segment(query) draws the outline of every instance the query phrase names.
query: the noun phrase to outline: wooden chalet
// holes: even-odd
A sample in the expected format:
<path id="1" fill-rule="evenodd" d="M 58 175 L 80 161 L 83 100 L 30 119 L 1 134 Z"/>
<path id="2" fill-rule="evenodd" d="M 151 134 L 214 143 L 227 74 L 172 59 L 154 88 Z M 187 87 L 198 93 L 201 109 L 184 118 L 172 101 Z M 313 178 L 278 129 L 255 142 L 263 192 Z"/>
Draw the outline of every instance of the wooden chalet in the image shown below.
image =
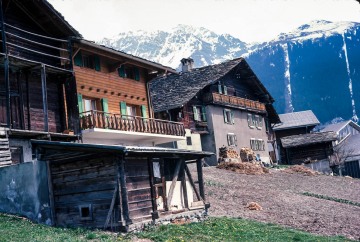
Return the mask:
<path id="1" fill-rule="evenodd" d="M 153 114 L 152 106 L 148 98 L 148 82 L 156 76 L 172 73 L 177 73 L 172 69 L 162 65 L 103 46 L 81 39 L 73 39 L 73 50 L 74 70 L 76 78 L 78 94 L 78 104 L 80 116 L 80 125 L 82 132 L 82 138 L 84 143 L 96 143 L 130 145 L 146 145 L 151 146 L 162 143 L 185 139 L 184 125 L 181 123 L 158 119 L 154 119 Z"/>
<path id="2" fill-rule="evenodd" d="M 63 142 L 41 141 L 32 141 L 39 161 L 47 165 L 50 207 L 52 224 L 59 226 L 75 226 L 128 231 L 142 223 L 154 221 L 181 215 L 198 213 L 210 206 L 205 201 L 204 185 L 202 175 L 202 159 L 211 153 L 155 147 L 129 147 L 123 146 L 87 144 Z M 193 177 L 188 167 L 188 163 L 197 163 L 196 177 Z"/>
<path id="3" fill-rule="evenodd" d="M 192 69 L 193 59 L 182 59 L 183 69 L 181 73 L 158 77 L 150 82 L 150 92 L 155 114 L 155 117 L 185 123 L 187 145 L 180 148 L 192 148 L 193 143 L 200 143 L 200 149 L 212 152 L 218 155 L 207 159 L 208 164 L 217 165 L 219 157 L 218 151 L 221 146 L 233 146 L 239 154 L 241 147 L 251 147 L 264 162 L 269 161 L 268 139 L 269 131 L 269 124 L 279 122 L 279 118 L 272 104 L 274 100 L 243 58 L 236 59 L 219 64 Z"/>
<path id="4" fill-rule="evenodd" d="M 309 134 L 316 126 L 320 124 L 319 120 L 317 118 L 314 113 L 310 110 L 305 110 L 307 111 L 303 111 L 283 114 L 279 114 L 280 123 L 273 125 L 272 129 L 275 136 L 274 149 L 276 154 L 276 158 L 279 163 L 285 164 L 288 159 L 284 148 L 281 141 L 282 138 L 295 135 L 305 134 Z"/>

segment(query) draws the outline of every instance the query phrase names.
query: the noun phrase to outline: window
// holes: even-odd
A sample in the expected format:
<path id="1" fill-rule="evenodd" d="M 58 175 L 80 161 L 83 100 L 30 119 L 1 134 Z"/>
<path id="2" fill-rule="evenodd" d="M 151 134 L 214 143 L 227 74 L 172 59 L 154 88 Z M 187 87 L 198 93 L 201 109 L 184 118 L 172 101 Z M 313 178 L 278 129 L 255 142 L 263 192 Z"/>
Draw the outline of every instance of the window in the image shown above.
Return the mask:
<path id="1" fill-rule="evenodd" d="M 135 106 L 131 106 L 127 105 L 126 107 L 126 111 L 127 115 L 132 116 L 137 116 L 137 112 L 135 111 L 137 111 Z"/>
<path id="2" fill-rule="evenodd" d="M 206 122 L 206 107 L 204 106 L 193 106 L 193 110 L 194 118 L 195 121 L 204 122 Z"/>
<path id="3" fill-rule="evenodd" d="M 96 100 L 94 99 L 89 99 L 85 98 L 83 99 L 84 105 L 84 110 L 82 111 L 86 112 L 90 111 L 97 110 L 96 105 Z"/>
<path id="4" fill-rule="evenodd" d="M 254 128 L 255 127 L 259 129 L 262 129 L 263 124 L 263 120 L 261 116 L 253 114 L 248 113 L 247 116 L 248 125 L 250 128 Z"/>
<path id="5" fill-rule="evenodd" d="M 10 147 L 11 158 L 12 164 L 18 164 L 23 163 L 23 149 L 20 145 L 19 147 Z"/>
<path id="6" fill-rule="evenodd" d="M 88 54 L 83 53 L 80 51 L 79 51 L 74 58 L 74 63 L 76 66 L 87 67 L 85 68 L 95 69 L 96 71 L 100 71 L 100 58 L 98 55 Z"/>
<path id="7" fill-rule="evenodd" d="M 233 111 L 228 109 L 224 109 L 223 111 L 224 117 L 224 122 L 230 124 L 234 124 L 234 115 Z"/>
<path id="8" fill-rule="evenodd" d="M 237 138 L 235 134 L 231 133 L 227 134 L 228 145 L 231 146 L 237 146 Z"/>
<path id="9" fill-rule="evenodd" d="M 186 137 L 186 141 L 188 146 L 191 146 L 192 145 L 192 141 L 191 136 L 187 136 L 189 137 Z"/>
<path id="10" fill-rule="evenodd" d="M 125 65 L 121 65 L 119 69 L 118 67 L 118 73 L 120 77 L 136 80 L 136 81 L 140 81 L 140 73 L 138 68 L 136 67 Z"/>
<path id="11" fill-rule="evenodd" d="M 87 204 L 89 205 L 81 205 L 79 206 L 80 220 L 92 220 L 92 208 L 91 204 Z"/>
<path id="12" fill-rule="evenodd" d="M 254 151 L 265 151 L 265 144 L 264 140 L 260 139 L 252 139 L 254 138 L 250 139 L 250 148 Z"/>
<path id="13" fill-rule="evenodd" d="M 218 90 L 219 94 L 221 94 L 228 95 L 227 88 L 228 87 L 224 85 L 219 82 L 218 86 Z"/>

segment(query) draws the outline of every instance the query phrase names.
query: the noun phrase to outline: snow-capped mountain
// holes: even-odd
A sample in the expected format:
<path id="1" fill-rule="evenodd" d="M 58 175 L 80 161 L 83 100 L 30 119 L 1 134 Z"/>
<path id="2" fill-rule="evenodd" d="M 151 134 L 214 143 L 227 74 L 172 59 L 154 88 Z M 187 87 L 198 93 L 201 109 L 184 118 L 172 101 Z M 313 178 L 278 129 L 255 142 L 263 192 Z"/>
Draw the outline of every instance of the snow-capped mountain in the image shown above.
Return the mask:
<path id="1" fill-rule="evenodd" d="M 179 25 L 168 32 L 162 31 L 150 32 L 140 31 L 121 33 L 111 38 L 105 38 L 98 43 L 150 60 L 175 68 L 180 67 L 180 60 L 191 56 L 194 60 L 196 67 L 218 63 L 226 60 L 236 58 L 249 51 L 246 44 L 233 36 L 226 34 L 217 34 L 205 28 L 196 28 L 185 25 Z"/>
<path id="2" fill-rule="evenodd" d="M 360 114 L 360 23 L 348 22 L 332 22 L 321 20 L 305 24 L 288 33 L 282 33 L 274 40 L 260 44 L 248 44 L 228 34 L 217 34 L 204 28 L 196 28 L 184 25 L 180 25 L 168 32 L 163 31 L 151 32 L 142 31 L 123 33 L 108 39 L 104 39 L 99 43 L 175 68 L 179 68 L 181 58 L 193 57 L 196 67 L 219 63 L 226 60 L 244 56 L 256 74 L 276 100 L 275 105 L 278 113 L 282 113 L 312 109 L 321 122 L 326 122 L 335 118 L 340 117 L 357 121 Z"/>
<path id="3" fill-rule="evenodd" d="M 275 39 L 267 43 L 262 44 L 258 49 L 247 55 L 247 60 L 259 78 L 276 100 L 275 107 L 279 113 L 312 109 L 322 123 L 338 117 L 357 121 L 360 114 L 360 23 L 346 22 L 313 21 L 300 27 L 289 33 L 281 34 Z"/>

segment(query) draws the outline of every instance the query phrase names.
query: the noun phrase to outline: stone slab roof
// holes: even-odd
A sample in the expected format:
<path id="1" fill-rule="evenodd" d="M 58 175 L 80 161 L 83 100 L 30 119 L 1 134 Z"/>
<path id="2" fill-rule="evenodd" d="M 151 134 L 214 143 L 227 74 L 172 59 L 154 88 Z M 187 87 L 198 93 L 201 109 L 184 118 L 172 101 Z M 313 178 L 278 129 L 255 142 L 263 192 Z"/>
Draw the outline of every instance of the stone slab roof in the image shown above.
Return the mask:
<path id="1" fill-rule="evenodd" d="M 305 110 L 307 111 L 293 112 L 294 113 L 279 114 L 279 116 L 281 123 L 275 125 L 273 128 L 274 131 L 303 127 L 310 126 L 315 126 L 321 123 L 319 121 L 317 118 L 314 113 L 310 110 Z"/>
<path id="2" fill-rule="evenodd" d="M 306 134 L 296 135 L 289 136 L 281 138 L 282 147 L 287 148 L 302 146 L 305 146 L 320 143 L 335 141 L 337 137 L 336 133 L 335 133 L 331 131 L 327 132 L 319 132 Z"/>

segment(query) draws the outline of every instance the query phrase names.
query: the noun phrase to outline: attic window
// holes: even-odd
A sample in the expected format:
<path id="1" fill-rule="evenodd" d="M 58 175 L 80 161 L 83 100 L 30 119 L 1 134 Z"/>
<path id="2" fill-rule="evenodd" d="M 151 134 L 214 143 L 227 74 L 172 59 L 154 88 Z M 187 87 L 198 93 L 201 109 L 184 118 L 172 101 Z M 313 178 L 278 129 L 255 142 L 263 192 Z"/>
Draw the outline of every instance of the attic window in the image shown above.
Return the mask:
<path id="1" fill-rule="evenodd" d="M 140 72 L 138 68 L 136 67 L 126 65 L 122 65 L 119 69 L 118 67 L 118 73 L 120 77 L 131 79 L 138 81 L 140 81 Z"/>
<path id="2" fill-rule="evenodd" d="M 218 93 L 221 94 L 228 95 L 227 88 L 227 86 L 223 85 L 219 82 L 218 87 Z"/>
<path id="3" fill-rule="evenodd" d="M 88 205 L 81 205 L 79 206 L 80 220 L 91 220 L 93 219 L 92 212 L 92 208 L 91 204 L 86 204 Z"/>
<path id="4" fill-rule="evenodd" d="M 95 69 L 96 71 L 100 71 L 100 58 L 98 55 L 90 54 L 86 54 L 79 51 L 74 58 L 74 64 L 77 66 L 84 67 L 92 69 Z"/>

